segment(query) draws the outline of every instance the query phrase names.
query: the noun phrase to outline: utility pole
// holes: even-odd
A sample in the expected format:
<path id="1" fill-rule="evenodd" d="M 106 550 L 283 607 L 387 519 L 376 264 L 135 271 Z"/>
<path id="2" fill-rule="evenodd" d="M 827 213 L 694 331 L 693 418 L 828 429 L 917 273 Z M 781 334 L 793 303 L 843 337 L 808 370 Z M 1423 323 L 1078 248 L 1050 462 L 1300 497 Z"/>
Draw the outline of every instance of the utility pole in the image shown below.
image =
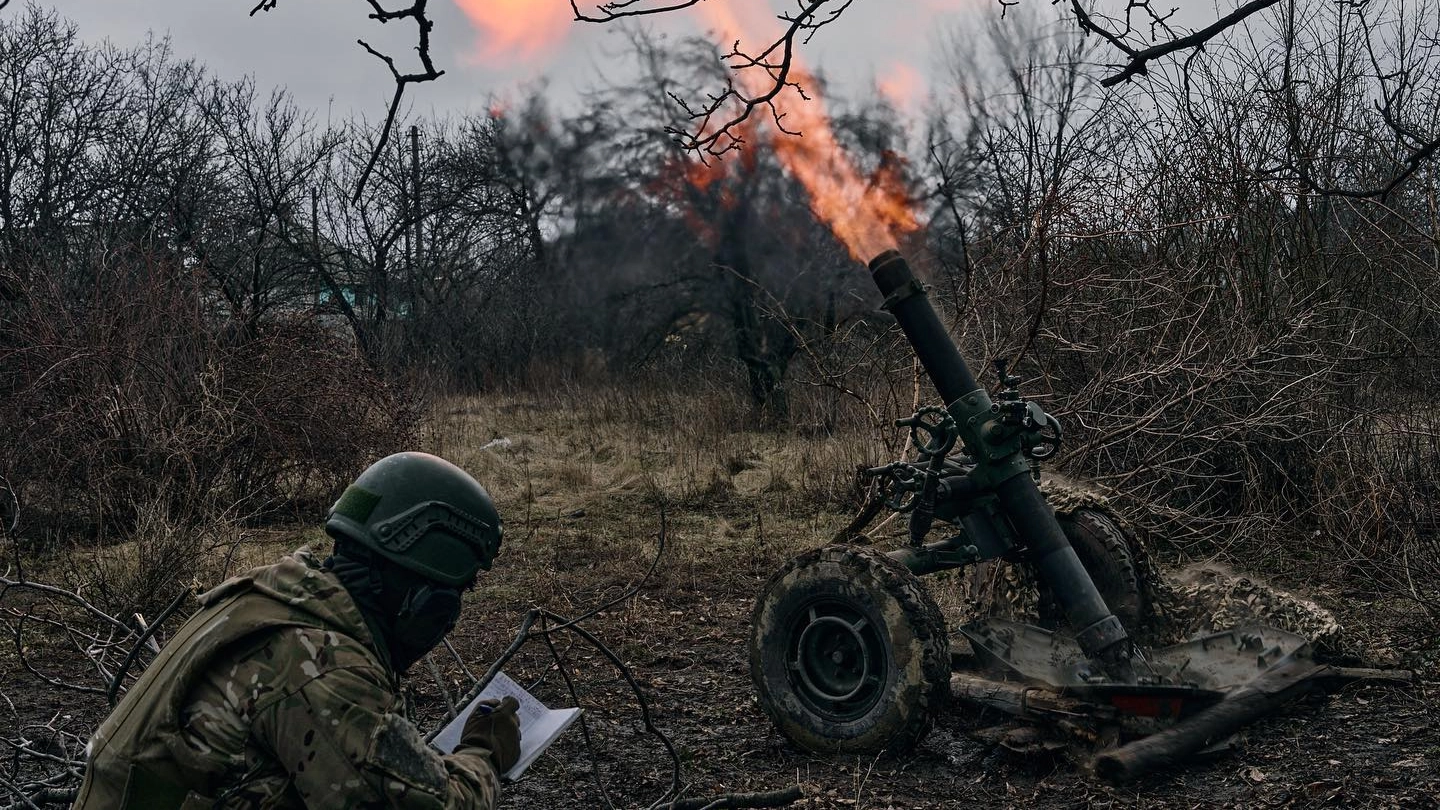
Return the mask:
<path id="1" fill-rule="evenodd" d="M 411 189 L 410 200 L 411 208 L 410 212 L 414 230 L 414 259 L 412 263 L 412 274 L 418 271 L 418 266 L 423 253 L 421 214 L 421 196 L 419 162 L 419 139 L 420 135 L 418 125 L 411 125 L 409 132 L 411 151 Z"/>
<path id="2" fill-rule="evenodd" d="M 405 156 L 405 148 L 402 142 L 398 144 L 400 164 L 402 168 L 398 184 L 400 195 L 401 220 L 403 224 L 403 239 L 404 257 L 409 275 L 413 277 L 415 270 L 415 254 L 413 242 L 413 208 L 412 201 L 413 195 L 404 179 L 403 168 Z"/>
<path id="3" fill-rule="evenodd" d="M 321 300 L 320 286 L 322 282 L 320 268 L 321 256 L 318 221 L 318 189 L 312 186 L 310 194 L 311 243 L 312 253 L 311 280 L 314 287 L 313 310 L 319 312 Z"/>

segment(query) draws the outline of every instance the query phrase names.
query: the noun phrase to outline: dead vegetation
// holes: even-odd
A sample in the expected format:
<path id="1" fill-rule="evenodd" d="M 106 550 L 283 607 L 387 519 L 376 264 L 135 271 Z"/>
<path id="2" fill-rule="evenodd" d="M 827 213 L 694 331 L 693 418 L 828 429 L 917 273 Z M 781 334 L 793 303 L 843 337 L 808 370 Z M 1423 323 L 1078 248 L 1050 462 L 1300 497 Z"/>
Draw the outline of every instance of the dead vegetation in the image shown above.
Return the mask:
<path id="1" fill-rule="evenodd" d="M 507 520 L 507 542 L 499 564 L 476 591 L 452 640 L 472 673 L 502 655 L 524 613 L 534 607 L 573 616 L 623 596 L 647 574 L 664 510 L 667 548 L 644 587 L 586 624 L 633 672 L 652 708 L 654 724 L 671 738 L 683 765 L 685 797 L 800 786 L 813 807 L 945 807 L 958 799 L 1043 807 L 1073 806 L 1075 794 L 1100 803 L 1125 801 L 1124 795 L 1055 762 L 1015 760 L 968 736 L 1000 718 L 949 715 L 912 762 L 844 761 L 796 752 L 771 730 L 753 700 L 743 653 L 752 598 L 775 567 L 803 550 L 825 544 L 848 519 L 855 503 L 850 474 L 856 464 L 875 462 L 889 451 L 863 423 L 824 438 L 754 426 L 733 398 L 709 392 L 572 387 L 548 392 L 448 399 L 437 409 L 429 429 L 431 447 L 465 465 L 490 486 Z M 1383 638 L 1397 663 L 1420 669 L 1423 681 L 1409 693 L 1367 686 L 1332 698 L 1328 707 L 1309 702 L 1254 730 L 1239 754 L 1141 785 L 1147 806 L 1186 806 L 1213 793 L 1234 805 L 1321 806 L 1304 797 L 1391 797 L 1397 807 L 1412 806 L 1436 786 L 1439 738 L 1425 722 L 1399 734 L 1389 730 L 1434 706 L 1437 648 L 1426 615 L 1358 595 L 1346 579 L 1300 578 L 1284 567 L 1265 571 L 1280 585 L 1314 597 L 1368 641 Z M 68 599 L 46 602 L 13 585 L 0 597 L 14 641 L 5 651 L 5 693 L 25 742 L 8 752 L 14 762 L 37 763 L 35 751 L 66 750 L 73 770 L 76 746 L 105 710 L 105 680 L 143 632 L 129 619 L 114 627 Z M 615 806 L 627 806 L 665 792 L 665 750 L 638 726 L 637 704 L 624 681 L 599 653 L 583 644 L 559 641 L 577 697 L 586 708 L 590 742 L 572 732 L 509 794 L 511 807 L 594 807 L 594 767 Z M 554 705 L 573 700 L 547 649 L 532 643 L 505 669 Z M 321 540 L 314 529 L 246 546 L 237 565 L 265 562 L 296 544 Z M 410 678 L 422 720 L 437 723 L 446 703 L 424 673 Z M 967 607 L 957 579 L 939 575 L 926 581 L 954 623 Z M 71 557 L 27 554 L 29 577 L 41 582 Z M 456 661 L 442 654 L 436 659 L 451 690 L 464 691 L 470 677 Z M 85 687 L 82 691 L 36 680 L 13 656 L 23 647 L 48 677 Z M 1315 744 L 1297 752 L 1285 742 L 1302 724 Z M 1183 549 L 1159 544 L 1154 553 L 1167 564 L 1183 559 Z M 91 592 L 102 571 L 88 570 L 76 590 Z M 1231 555 L 1231 563 L 1256 572 L 1255 562 Z M 1240 588 L 1240 603 L 1258 590 Z"/>
<path id="2" fill-rule="evenodd" d="M 93 599 L 122 615 L 159 609 L 196 573 L 195 563 L 234 546 L 244 528 L 314 510 L 370 458 L 413 443 L 421 400 L 372 377 L 347 344 L 314 319 L 301 317 L 270 323 L 256 333 L 206 317 L 200 291 L 182 271 L 138 258 L 99 270 L 80 292 L 66 287 L 58 276 L 37 274 L 23 297 L 9 310 L 0 344 L 0 384 L 8 393 L 0 407 L 0 470 L 23 515 L 22 538 L 30 550 L 72 549 L 100 574 L 89 589 Z"/>

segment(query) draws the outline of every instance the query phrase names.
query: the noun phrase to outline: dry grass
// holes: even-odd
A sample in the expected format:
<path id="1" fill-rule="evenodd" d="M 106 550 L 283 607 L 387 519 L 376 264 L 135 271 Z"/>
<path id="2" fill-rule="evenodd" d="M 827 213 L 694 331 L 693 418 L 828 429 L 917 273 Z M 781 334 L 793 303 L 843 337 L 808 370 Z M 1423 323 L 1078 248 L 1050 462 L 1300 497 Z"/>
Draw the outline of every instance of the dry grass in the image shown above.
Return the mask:
<path id="1" fill-rule="evenodd" d="M 559 594 L 581 606 L 597 580 L 615 587 L 642 572 L 651 556 L 662 506 L 667 510 L 671 529 L 668 557 L 656 584 L 662 586 L 674 578 L 723 575 L 736 565 L 754 563 L 758 575 L 800 551 L 827 543 L 859 506 L 852 484 L 854 468 L 890 460 L 884 434 L 857 420 L 821 438 L 749 423 L 743 403 L 716 391 L 695 396 L 661 388 L 598 387 L 583 389 L 560 386 L 546 392 L 467 397 L 444 400 L 431 419 L 431 449 L 468 469 L 492 491 L 508 524 L 505 569 L 518 563 L 529 572 L 522 588 Z M 1217 560 L 1273 579 L 1284 587 L 1335 602 L 1364 595 L 1366 604 L 1407 628 L 1394 631 L 1411 637 L 1434 623 L 1425 610 L 1435 583 L 1404 583 L 1404 572 L 1426 569 L 1422 559 L 1410 567 L 1368 565 L 1354 547 L 1364 539 L 1337 531 L 1334 537 L 1311 538 L 1274 563 L 1266 549 L 1291 540 L 1277 536 L 1248 556 L 1249 544 L 1239 542 Z M 930 579 L 937 602 L 954 618 L 970 608 L 949 575 Z M 1161 536 L 1150 536 L 1151 550 L 1163 565 L 1195 561 Z M 871 528 L 881 543 L 903 543 L 904 517 Z M 1297 567 L 1293 561 L 1306 552 L 1346 564 L 1315 577 L 1316 567 Z M 576 554 L 590 573 L 577 583 L 551 576 L 575 565 Z M 1376 589 L 1385 579 L 1396 580 L 1386 599 Z"/>
<path id="2" fill-rule="evenodd" d="M 518 516 L 561 517 L 598 507 L 605 499 L 632 498 L 653 504 L 721 504 L 763 500 L 768 511 L 780 512 L 848 509 L 854 467 L 876 462 L 884 449 L 859 425 L 819 440 L 748 424 L 738 403 L 721 397 L 698 399 L 668 392 L 604 388 L 592 391 L 560 391 L 547 394 L 457 398 L 445 402 L 434 418 L 434 451 L 472 472 L 489 488 L 513 524 Z"/>

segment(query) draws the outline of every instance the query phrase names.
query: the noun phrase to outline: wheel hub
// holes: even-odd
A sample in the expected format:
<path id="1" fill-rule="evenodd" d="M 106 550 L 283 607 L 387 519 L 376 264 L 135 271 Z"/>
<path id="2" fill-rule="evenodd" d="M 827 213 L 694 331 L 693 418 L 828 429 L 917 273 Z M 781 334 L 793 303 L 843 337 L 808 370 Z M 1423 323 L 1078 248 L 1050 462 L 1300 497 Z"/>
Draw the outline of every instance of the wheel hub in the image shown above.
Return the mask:
<path id="1" fill-rule="evenodd" d="M 815 710 L 836 720 L 851 720 L 864 715 L 875 703 L 882 691 L 887 663 L 883 641 L 867 617 L 849 605 L 836 601 L 813 603 L 799 618 L 793 631 L 788 660 L 797 694 Z"/>

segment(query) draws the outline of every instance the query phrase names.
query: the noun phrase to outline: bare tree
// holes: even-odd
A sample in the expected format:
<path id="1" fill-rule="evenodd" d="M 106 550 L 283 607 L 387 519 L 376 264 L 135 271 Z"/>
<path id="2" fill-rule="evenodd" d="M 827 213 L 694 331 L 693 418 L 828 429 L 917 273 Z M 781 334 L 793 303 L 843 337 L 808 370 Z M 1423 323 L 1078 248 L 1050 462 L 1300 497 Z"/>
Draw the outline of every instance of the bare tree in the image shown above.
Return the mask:
<path id="1" fill-rule="evenodd" d="M 59 231 L 82 217 L 102 192 L 97 173 L 90 170 L 120 124 L 116 102 L 127 73 L 121 68 L 126 56 L 113 48 L 91 49 L 80 44 L 73 25 L 62 23 L 55 14 L 30 7 L 16 20 L 8 20 L 0 30 L 0 68 L 10 79 L 0 91 L 0 124 L 4 131 L 0 138 L 0 236 L 7 259 L 14 263 L 21 251 L 45 246 L 60 250 Z"/>
<path id="2" fill-rule="evenodd" d="M 963 109 L 932 140 L 945 240 L 969 286 L 956 315 L 966 354 L 982 357 L 1011 353 L 1028 341 L 1029 386 L 1050 391 L 1067 425 L 1069 468 L 1113 487 L 1138 521 L 1173 551 L 1283 560 L 1303 568 L 1313 546 L 1356 567 L 1357 578 L 1433 603 L 1433 594 L 1405 583 L 1425 573 L 1423 520 L 1402 505 L 1406 493 L 1433 486 L 1433 473 L 1400 473 L 1386 428 L 1402 432 L 1414 458 L 1427 458 L 1428 390 L 1436 374 L 1437 287 L 1433 163 L 1425 162 L 1384 196 L 1327 193 L 1326 186 L 1364 192 L 1388 185 L 1408 164 L 1383 111 L 1385 100 L 1371 51 L 1412 67 L 1419 99 L 1435 84 L 1419 68 L 1428 39 L 1408 35 L 1389 42 L 1347 8 L 1294 5 L 1273 10 L 1250 25 L 1275 26 L 1275 36 L 1215 38 L 1202 61 L 1151 67 L 1150 82 L 1104 87 L 1087 80 L 1095 69 L 1041 37 L 1008 46 L 1003 77 L 983 93 L 961 93 Z M 1395 529 L 1378 533 L 1362 514 L 1375 515 L 1376 503 Z M 1434 111 L 1412 107 L 1413 128 Z"/>
<path id="3" fill-rule="evenodd" d="M 762 420 L 787 422 L 793 365 L 801 358 L 807 381 L 834 385 L 837 370 L 825 362 L 846 319 L 870 305 L 858 274 L 831 232 L 811 212 L 797 180 L 783 169 L 771 145 L 781 134 L 763 118 L 747 122 L 744 135 L 751 147 L 707 163 L 671 142 L 667 132 L 688 115 L 676 98 L 716 80 L 716 46 L 698 38 L 671 47 L 637 32 L 631 39 L 642 78 L 596 95 L 592 108 L 610 111 L 616 145 L 600 145 L 596 156 L 606 167 L 586 174 L 601 180 L 580 191 L 606 203 L 559 240 L 560 249 L 582 256 L 582 267 L 595 267 L 593 256 L 604 256 L 603 273 L 579 273 L 588 289 L 605 282 L 607 299 L 628 316 L 603 323 L 595 341 L 622 361 L 645 364 L 688 356 L 685 362 L 734 367 L 739 387 Z M 902 149 L 899 132 L 878 109 L 838 115 L 836 128 L 871 174 L 904 173 L 896 154 Z"/>
<path id="4" fill-rule="evenodd" d="M 213 132 L 214 152 L 210 162 L 211 180 L 190 211 L 188 252 L 209 277 L 230 318 L 253 336 L 261 323 L 279 309 L 291 315 L 312 309 L 317 287 L 307 249 L 311 243 L 308 192 L 317 186 L 342 141 L 338 130 L 316 128 L 309 116 L 300 112 L 282 91 L 274 93 L 266 101 L 258 98 L 252 80 L 214 86 L 201 101 L 198 108 Z"/>
<path id="5" fill-rule="evenodd" d="M 386 65 L 394 82 L 394 91 L 381 129 L 375 141 L 368 161 L 355 179 L 352 201 L 358 202 L 372 172 L 390 144 L 393 130 L 407 88 L 415 84 L 433 81 L 444 75 L 444 71 L 436 68 L 431 53 L 431 35 L 434 25 L 428 14 L 428 0 L 411 0 L 410 5 L 395 9 L 387 9 L 377 0 L 365 0 L 372 10 L 368 18 L 382 24 L 409 19 L 415 27 L 416 35 L 415 53 L 419 64 L 418 69 L 402 70 L 391 55 L 379 51 L 363 40 L 358 40 L 359 45 Z M 263 11 L 270 12 L 278 6 L 279 0 L 262 0 L 249 11 L 251 16 Z"/>

